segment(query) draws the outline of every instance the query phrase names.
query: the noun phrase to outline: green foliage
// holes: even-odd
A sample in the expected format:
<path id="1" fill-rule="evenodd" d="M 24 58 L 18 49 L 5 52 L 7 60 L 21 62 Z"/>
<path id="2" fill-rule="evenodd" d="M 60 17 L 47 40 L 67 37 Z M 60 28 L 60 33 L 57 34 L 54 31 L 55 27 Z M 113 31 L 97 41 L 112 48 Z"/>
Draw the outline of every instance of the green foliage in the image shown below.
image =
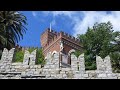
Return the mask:
<path id="1" fill-rule="evenodd" d="M 25 16 L 21 13 L 17 11 L 0 11 L 0 50 L 2 50 L 4 48 L 10 49 L 15 46 L 16 42 L 17 44 L 22 37 L 23 39 L 23 35 L 26 31 L 27 30 L 24 25 L 27 25 L 26 20 L 27 20 Z"/>
<path id="2" fill-rule="evenodd" d="M 96 55 L 100 56 L 101 58 L 105 58 L 106 56 L 110 54 L 112 46 L 110 42 L 113 40 L 113 35 L 112 24 L 109 22 L 105 23 L 95 23 L 93 27 L 94 28 L 89 28 L 88 26 L 88 29 L 86 33 L 81 35 L 78 35 L 78 37 L 80 40 L 82 42 L 85 54 L 85 57 L 86 67 L 88 66 L 90 67 L 86 69 L 89 69 L 90 68 L 91 70 L 92 66 L 94 70 L 96 66 L 95 62 L 96 60 Z"/>
<path id="3" fill-rule="evenodd" d="M 29 48 L 28 50 L 30 53 L 34 51 L 36 49 L 37 50 L 36 55 L 36 61 L 37 59 L 36 64 L 38 64 L 44 65 L 46 63 L 44 59 L 44 54 L 43 56 L 42 48 Z M 24 54 L 25 53 L 21 50 L 15 50 L 14 57 L 13 58 L 13 62 L 23 62 Z"/>
<path id="4" fill-rule="evenodd" d="M 115 72 L 120 73 L 120 52 L 114 52 L 110 54 L 111 61 L 112 65 L 113 72 Z"/>
<path id="5" fill-rule="evenodd" d="M 42 50 L 43 52 L 42 48 L 37 48 L 31 47 L 33 48 L 29 48 L 28 50 L 30 53 L 34 51 L 36 49 L 37 49 L 36 56 L 36 61 L 37 59 L 36 64 L 38 64 L 44 65 L 46 63 L 44 59 L 44 56 Z"/>
<path id="6" fill-rule="evenodd" d="M 82 53 L 78 50 L 76 50 L 76 51 L 71 54 L 73 54 L 78 58 Z"/>
<path id="7" fill-rule="evenodd" d="M 85 69 L 88 70 L 96 70 L 97 69 L 96 64 L 96 57 L 93 53 L 85 52 L 84 56 L 85 60 Z"/>
<path id="8" fill-rule="evenodd" d="M 114 32 L 113 35 L 113 40 L 111 40 L 115 43 L 112 45 L 112 49 L 111 47 L 112 50 L 110 54 L 111 61 L 112 65 L 113 72 L 115 72 L 120 73 L 120 32 Z"/>
<path id="9" fill-rule="evenodd" d="M 37 54 L 36 58 L 37 56 L 37 60 L 36 64 L 39 64 L 44 65 L 46 63 L 44 59 L 43 51 L 42 48 L 38 48 L 40 49 L 37 49 Z"/>
<path id="10" fill-rule="evenodd" d="M 85 70 L 96 70 L 97 69 L 96 64 L 96 62 L 94 61 L 85 61 Z"/>
<path id="11" fill-rule="evenodd" d="M 16 50 L 14 54 L 13 61 L 14 62 L 23 62 L 24 54 L 24 52 L 20 50 L 21 51 L 17 50 Z"/>
<path id="12" fill-rule="evenodd" d="M 34 50 L 38 48 L 31 47 L 31 48 L 28 49 L 28 50 L 30 53 L 34 51 Z"/>

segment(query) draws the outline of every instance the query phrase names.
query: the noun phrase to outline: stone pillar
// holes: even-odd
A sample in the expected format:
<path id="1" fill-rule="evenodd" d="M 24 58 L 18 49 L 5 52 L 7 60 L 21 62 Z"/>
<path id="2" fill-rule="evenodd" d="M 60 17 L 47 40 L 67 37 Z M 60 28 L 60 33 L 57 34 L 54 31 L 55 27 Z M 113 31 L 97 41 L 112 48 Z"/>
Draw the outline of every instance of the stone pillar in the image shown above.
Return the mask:
<path id="1" fill-rule="evenodd" d="M 24 65 L 29 65 L 27 64 L 31 65 L 35 65 L 36 59 L 36 50 L 34 50 L 30 55 L 29 51 L 25 50 L 25 52 L 23 62 Z"/>
<path id="2" fill-rule="evenodd" d="M 78 71 L 77 64 L 77 62 L 79 62 L 76 56 L 72 54 L 71 57 L 71 69 L 74 71 Z"/>
<path id="3" fill-rule="evenodd" d="M 111 65 L 110 58 L 109 56 L 105 57 L 104 61 L 100 56 L 98 56 L 96 57 L 97 71 L 99 72 L 108 73 L 112 73 L 112 69 Z"/>
<path id="4" fill-rule="evenodd" d="M 53 58 L 54 58 L 52 62 L 55 66 L 55 68 L 59 68 L 59 53 L 55 53 Z"/>
<path id="5" fill-rule="evenodd" d="M 8 53 L 8 51 L 5 47 L 2 54 L 2 57 L 0 63 L 0 71 L 4 72 L 4 71 L 8 70 L 6 71 L 11 71 L 9 70 L 12 63 L 13 56 L 15 48 L 12 48 Z"/>
<path id="6" fill-rule="evenodd" d="M 57 73 L 59 69 L 59 53 L 55 53 L 53 57 L 53 60 L 50 60 L 48 59 L 46 64 L 44 65 L 42 74 L 46 75 L 46 77 L 50 77 L 50 75 L 55 75 L 56 71 Z"/>
<path id="7" fill-rule="evenodd" d="M 104 61 L 106 65 L 106 73 L 112 73 L 112 68 L 111 61 L 109 56 L 107 56 L 106 58 L 105 56 L 105 61 Z"/>
<path id="8" fill-rule="evenodd" d="M 79 69 L 80 73 L 85 73 L 85 65 L 84 54 L 82 54 L 78 57 L 79 63 Z"/>
<path id="9" fill-rule="evenodd" d="M 30 65 L 35 65 L 36 61 L 36 50 L 34 50 L 30 55 Z"/>

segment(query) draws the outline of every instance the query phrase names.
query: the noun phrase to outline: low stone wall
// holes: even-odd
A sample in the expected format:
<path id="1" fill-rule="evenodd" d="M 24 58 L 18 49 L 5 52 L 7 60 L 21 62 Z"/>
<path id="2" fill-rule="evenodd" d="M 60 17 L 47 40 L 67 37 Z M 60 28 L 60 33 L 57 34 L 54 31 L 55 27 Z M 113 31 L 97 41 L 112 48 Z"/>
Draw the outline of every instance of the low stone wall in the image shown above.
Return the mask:
<path id="1" fill-rule="evenodd" d="M 23 63 L 12 63 L 12 60 L 14 52 L 14 48 L 9 51 L 6 49 L 4 49 L 1 60 L 0 61 L 0 79 L 120 79 L 120 73 L 113 73 L 112 70 L 110 59 L 110 58 L 108 55 L 104 60 L 100 57 L 98 55 L 96 59 L 97 69 L 95 70 L 89 70 L 85 71 L 84 56 L 84 54 L 81 54 L 78 58 L 74 55 L 71 55 L 71 67 L 67 68 L 62 68 L 60 67 L 59 58 L 59 53 L 54 54 L 54 56 L 53 57 L 49 57 L 46 61 L 46 65 L 45 63 L 44 67 L 41 67 L 41 65 L 35 65 L 36 56 L 36 50 L 31 53 L 31 55 L 27 50 L 24 56 L 24 58 Z M 30 60 L 30 62 L 28 65 L 28 60 Z"/>

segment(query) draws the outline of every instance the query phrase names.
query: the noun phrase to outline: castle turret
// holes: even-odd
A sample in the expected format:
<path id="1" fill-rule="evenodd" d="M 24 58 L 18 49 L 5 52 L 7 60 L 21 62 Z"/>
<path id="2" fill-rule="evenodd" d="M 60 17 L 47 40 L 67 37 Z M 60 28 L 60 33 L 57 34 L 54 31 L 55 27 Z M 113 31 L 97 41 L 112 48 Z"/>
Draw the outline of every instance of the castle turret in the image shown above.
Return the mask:
<path id="1" fill-rule="evenodd" d="M 44 32 L 43 33 L 41 36 L 41 45 L 43 49 L 43 52 L 46 57 L 47 53 L 51 52 L 52 53 L 54 51 L 60 52 L 60 43 L 62 40 L 63 44 L 63 52 L 64 54 L 68 54 L 68 52 L 72 49 L 78 50 L 82 50 L 82 46 L 80 46 L 80 41 L 71 35 L 68 34 L 62 31 L 61 30 L 58 34 L 56 31 L 52 30 L 50 30 L 49 28 Z"/>

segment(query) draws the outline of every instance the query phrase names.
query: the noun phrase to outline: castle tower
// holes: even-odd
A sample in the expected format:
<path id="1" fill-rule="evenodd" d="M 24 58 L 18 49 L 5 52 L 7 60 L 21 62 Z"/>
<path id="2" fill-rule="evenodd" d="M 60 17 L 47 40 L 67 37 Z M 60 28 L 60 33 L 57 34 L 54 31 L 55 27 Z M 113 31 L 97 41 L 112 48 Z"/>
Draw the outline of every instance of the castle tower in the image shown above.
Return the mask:
<path id="1" fill-rule="evenodd" d="M 78 50 L 82 51 L 82 46 L 80 45 L 80 41 L 74 37 L 62 31 L 58 33 L 53 30 L 50 30 L 49 28 L 44 32 L 43 33 L 41 36 L 41 40 L 40 38 L 42 49 L 43 47 L 43 52 L 44 56 L 48 55 L 46 54 L 50 52 L 53 53 L 54 51 L 59 52 L 60 52 L 62 48 L 62 54 L 63 52 L 66 56 L 71 49 Z"/>
<path id="2" fill-rule="evenodd" d="M 57 33 L 55 31 L 54 33 L 52 29 L 51 32 L 49 27 L 45 32 L 42 33 L 40 41 L 41 41 L 41 45 L 44 49 L 45 45 L 46 45 L 50 42 L 51 42 L 55 35 L 56 37 L 57 35 Z"/>

